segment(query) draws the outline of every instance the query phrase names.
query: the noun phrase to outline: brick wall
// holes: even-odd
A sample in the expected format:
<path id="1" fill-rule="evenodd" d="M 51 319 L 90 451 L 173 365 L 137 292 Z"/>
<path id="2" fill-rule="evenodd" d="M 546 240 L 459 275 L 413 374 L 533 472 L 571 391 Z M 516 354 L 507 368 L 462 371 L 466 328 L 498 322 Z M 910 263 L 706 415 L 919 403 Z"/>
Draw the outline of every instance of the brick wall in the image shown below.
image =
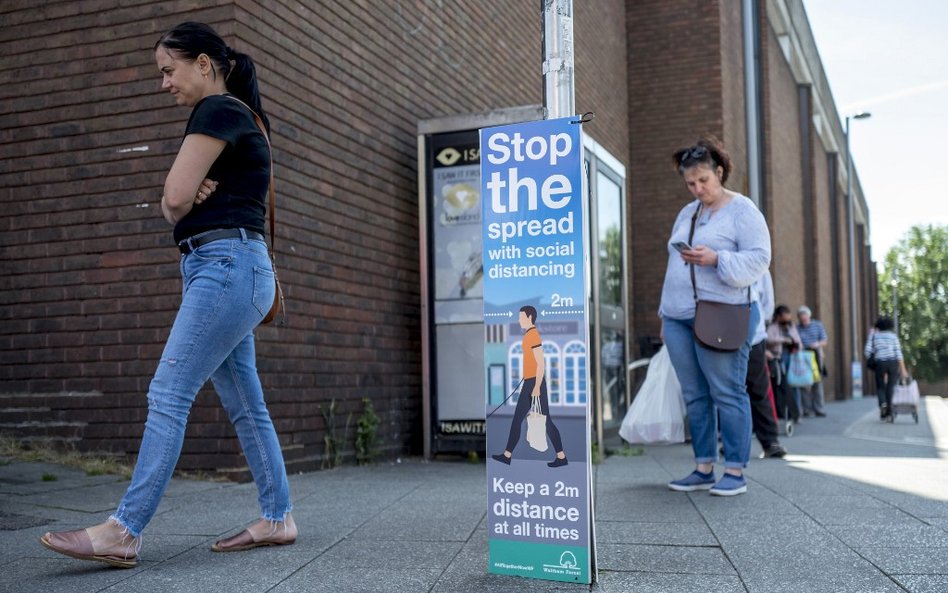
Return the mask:
<path id="1" fill-rule="evenodd" d="M 769 98 L 764 108 L 765 151 L 767 155 L 767 213 L 772 239 L 772 269 L 776 304 L 785 304 L 794 309 L 805 301 L 806 270 L 804 265 L 803 196 L 800 145 L 798 89 L 772 29 L 768 25 L 761 35 L 767 42 L 767 48 L 763 82 Z"/>
<path id="2" fill-rule="evenodd" d="M 144 416 L 144 395 L 179 300 L 176 260 L 168 226 L 157 211 L 160 189 L 180 137 L 186 113 L 168 107 L 168 97 L 162 94 L 151 47 L 168 22 L 183 20 L 175 3 L 129 2 L 116 10 L 114 2 L 60 2 L 37 8 L 27 2 L 5 3 L 0 52 L 4 57 L 0 78 L 3 82 L 0 145 L 4 165 L 0 177 L 0 194 L 6 213 L 2 223 L 3 305 L 0 338 L 1 431 L 17 428 L 21 436 L 51 438 L 89 448 L 130 452 L 136 450 Z M 189 14 L 215 25 L 232 20 L 233 6 L 212 6 Z M 193 416 L 192 434 L 206 432 L 208 415 L 199 401 Z"/>
<path id="3" fill-rule="evenodd" d="M 671 163 L 671 155 L 677 148 L 691 144 L 702 134 L 711 133 L 723 139 L 722 86 L 719 5 L 713 2 L 669 2 L 665 0 L 642 0 L 628 4 L 627 21 L 628 39 L 630 166 L 629 172 L 630 198 L 630 242 L 634 258 L 630 269 L 633 330 L 634 336 L 658 336 L 660 325 L 657 315 L 667 258 L 667 239 L 676 215 L 692 198 Z"/>
<path id="4" fill-rule="evenodd" d="M 596 10 L 589 10 L 589 4 L 574 1 L 574 35 L 577 45 L 575 59 L 576 108 L 578 113 L 593 111 L 596 115 L 595 119 L 584 127 L 584 131 L 591 136 L 622 163 L 629 163 L 628 90 L 626 8 L 623 0 L 608 0 L 595 3 Z"/>
<path id="5" fill-rule="evenodd" d="M 849 287 L 849 267 L 848 260 L 849 236 L 847 218 L 847 210 L 846 187 L 845 183 L 839 183 L 836 190 L 837 200 L 836 208 L 839 226 L 838 231 L 838 248 L 840 257 L 835 268 L 835 273 L 838 274 L 840 291 L 839 300 L 841 306 L 840 310 L 843 347 L 842 370 L 845 378 L 844 389 L 845 393 L 851 393 L 850 364 L 853 358 L 851 331 L 852 326 L 850 312 L 851 293 Z M 845 168 L 845 160 L 839 166 Z M 858 344 L 857 349 L 862 347 L 862 344 Z"/>
<path id="6" fill-rule="evenodd" d="M 179 301 L 178 256 L 158 208 L 161 188 L 188 116 L 161 91 L 152 48 L 160 33 L 185 19 L 209 22 L 234 47 L 254 57 L 273 131 L 278 197 L 277 259 L 288 304 L 289 325 L 257 330 L 258 368 L 290 468 L 315 468 L 323 453 L 324 422 L 319 408 L 336 399 L 341 422 L 362 410 L 361 397 L 371 398 L 381 419 L 380 432 L 388 455 L 420 449 L 421 428 L 416 123 L 423 118 L 542 102 L 539 5 L 495 0 L 458 5 L 429 1 L 284 2 L 216 1 L 111 2 L 88 0 L 34 8 L 30 2 L 7 2 L 2 9 L 0 92 L 0 196 L 8 215 L 2 219 L 2 316 L 0 320 L 0 386 L 1 430 L 125 454 L 136 453 L 145 414 L 145 393 Z M 577 105 L 598 115 L 588 132 L 621 160 L 627 159 L 624 2 L 598 2 L 596 13 L 577 3 Z M 185 469 L 238 468 L 244 465 L 236 440 L 213 391 L 205 388 L 194 403 L 180 466 Z"/>
<path id="7" fill-rule="evenodd" d="M 273 130 L 279 201 L 278 262 L 288 302 L 289 325 L 258 329 L 258 366 L 291 469 L 318 466 L 326 428 L 319 407 L 338 401 L 340 421 L 361 411 L 361 397 L 371 398 L 379 415 L 386 454 L 421 450 L 416 128 L 419 119 L 541 102 L 540 17 L 537 3 L 496 0 L 467 3 L 375 1 L 289 3 L 236 0 L 196 3 L 188 0 L 68 1 L 38 6 L 13 0 L 0 7 L 0 163 L 0 198 L 8 214 L 0 222 L 0 410 L 0 430 L 124 454 L 136 453 L 145 414 L 145 393 L 179 301 L 178 256 L 157 206 L 161 188 L 189 112 L 174 107 L 160 88 L 152 50 L 159 33 L 186 19 L 213 24 L 229 44 L 254 56 Z M 731 189 L 747 191 L 740 3 L 734 1 L 602 0 L 574 3 L 578 109 L 598 115 L 585 131 L 627 165 L 632 338 L 658 335 L 657 310 L 667 257 L 666 241 L 674 216 L 691 198 L 670 162 L 670 153 L 708 132 L 724 139 L 735 160 Z M 762 9 L 765 179 L 778 299 L 794 306 L 803 301 L 801 155 L 797 88 Z M 214 393 L 206 388 L 195 400 L 181 464 L 184 469 L 240 469 L 245 463 Z M 844 335 L 849 336 L 844 188 L 838 190 L 840 260 L 834 264 L 822 240 L 831 224 L 822 152 L 813 148 L 819 303 L 822 319 L 833 323 L 827 278 L 841 274 Z"/>
<path id="8" fill-rule="evenodd" d="M 814 210 L 815 214 L 814 252 L 813 257 L 815 264 L 814 272 L 816 288 L 816 300 L 810 304 L 814 317 L 822 321 L 827 331 L 829 342 L 825 350 L 827 368 L 831 377 L 824 381 L 824 389 L 827 400 L 840 399 L 842 394 L 835 379 L 849 368 L 837 355 L 837 343 L 846 337 L 837 334 L 835 330 L 837 316 L 841 313 L 835 308 L 834 283 L 834 265 L 832 249 L 832 216 L 827 155 L 820 139 L 811 123 L 811 132 Z"/>
<path id="9" fill-rule="evenodd" d="M 728 181 L 728 187 L 745 195 L 749 194 L 746 111 L 745 96 L 745 81 L 742 7 L 740 2 L 729 2 L 725 0 L 720 5 L 720 23 L 722 118 L 722 139 L 732 159 L 734 166 Z"/>

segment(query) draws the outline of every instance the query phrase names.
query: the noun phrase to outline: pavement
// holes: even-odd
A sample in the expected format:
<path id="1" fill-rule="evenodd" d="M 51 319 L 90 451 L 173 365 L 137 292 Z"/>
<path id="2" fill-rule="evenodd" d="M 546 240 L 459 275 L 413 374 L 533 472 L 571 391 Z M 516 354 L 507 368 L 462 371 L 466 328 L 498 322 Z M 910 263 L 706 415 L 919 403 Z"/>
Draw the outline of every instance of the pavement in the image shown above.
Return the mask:
<path id="1" fill-rule="evenodd" d="M 664 484 L 692 470 L 690 445 L 648 447 L 641 456 L 611 456 L 595 468 L 598 581 L 592 587 L 487 574 L 486 489 L 484 462 L 414 460 L 295 475 L 290 478 L 301 537 L 294 546 L 226 554 L 212 553 L 208 547 L 219 537 L 238 532 L 256 517 L 254 485 L 174 479 L 151 525 L 145 530 L 141 564 L 136 569 L 122 570 L 59 556 L 37 543 L 44 531 L 80 528 L 104 520 L 122 496 L 128 482 L 113 476 L 89 476 L 67 467 L 0 459 L 0 593 L 164 592 L 365 592 L 526 593 L 555 591 L 712 593 L 883 592 L 945 593 L 948 581 L 948 399 L 923 397 L 918 424 L 901 415 L 893 425 L 879 422 L 874 398 L 827 404 L 828 418 L 805 419 L 792 436 L 781 440 L 791 453 L 785 460 L 753 460 L 748 470 L 748 494 L 729 498 L 670 492 Z"/>

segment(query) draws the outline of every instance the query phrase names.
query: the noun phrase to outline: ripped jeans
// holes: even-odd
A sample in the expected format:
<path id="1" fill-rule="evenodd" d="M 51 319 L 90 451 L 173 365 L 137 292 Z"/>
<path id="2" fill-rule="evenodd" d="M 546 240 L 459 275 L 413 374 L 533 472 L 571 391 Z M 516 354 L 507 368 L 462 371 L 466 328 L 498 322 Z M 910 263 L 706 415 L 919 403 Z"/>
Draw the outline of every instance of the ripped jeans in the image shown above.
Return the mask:
<path id="1" fill-rule="evenodd" d="M 280 522 L 291 509 L 288 482 L 280 444 L 266 406 L 255 364 L 254 330 L 273 303 L 275 287 L 273 271 L 265 242 L 244 238 L 215 240 L 182 257 L 180 265 L 183 282 L 182 302 L 148 392 L 148 413 L 143 437 L 131 483 L 113 518 L 137 538 L 155 513 L 181 452 L 189 411 L 198 391 L 210 378 L 234 427 L 258 490 L 258 500 L 263 518 Z"/>

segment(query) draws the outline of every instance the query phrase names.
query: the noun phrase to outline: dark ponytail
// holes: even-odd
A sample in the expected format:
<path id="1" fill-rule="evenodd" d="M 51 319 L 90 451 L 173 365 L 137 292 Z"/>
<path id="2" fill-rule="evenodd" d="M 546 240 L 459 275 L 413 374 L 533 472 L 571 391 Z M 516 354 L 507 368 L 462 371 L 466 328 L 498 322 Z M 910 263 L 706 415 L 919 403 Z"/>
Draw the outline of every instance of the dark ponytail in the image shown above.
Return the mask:
<path id="1" fill-rule="evenodd" d="M 262 107 L 254 64 L 250 57 L 227 46 L 223 39 L 208 25 L 195 22 L 186 22 L 178 25 L 161 36 L 155 46 L 156 50 L 160 47 L 173 51 L 182 58 L 193 61 L 202 54 L 206 54 L 214 64 L 214 77 L 220 73 L 224 78 L 226 87 L 229 92 L 249 106 L 261 117 L 269 135 L 270 127 L 269 120 Z"/>
<path id="2" fill-rule="evenodd" d="M 230 57 L 234 63 L 232 68 L 228 62 L 228 71 L 225 77 L 225 84 L 229 92 L 249 105 L 263 120 L 269 135 L 270 127 L 268 119 L 262 108 L 255 68 L 253 61 L 248 55 L 228 48 Z"/>

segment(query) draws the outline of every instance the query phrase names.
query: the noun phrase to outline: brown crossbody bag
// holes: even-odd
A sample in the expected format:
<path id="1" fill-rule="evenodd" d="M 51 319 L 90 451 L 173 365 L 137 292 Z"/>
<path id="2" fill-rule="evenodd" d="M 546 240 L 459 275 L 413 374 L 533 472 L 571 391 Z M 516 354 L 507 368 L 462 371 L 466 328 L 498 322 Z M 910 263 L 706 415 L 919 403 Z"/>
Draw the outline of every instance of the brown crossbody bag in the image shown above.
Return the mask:
<path id="1" fill-rule="evenodd" d="M 748 286 L 748 303 L 736 305 L 704 300 L 699 300 L 696 287 L 694 264 L 690 264 L 690 273 L 696 307 L 693 333 L 696 340 L 703 346 L 713 350 L 725 352 L 739 350 L 748 338 L 751 302 L 751 288 Z M 697 219 L 701 209 L 700 202 L 692 218 L 688 244 L 692 244 Z"/>
<path id="2" fill-rule="evenodd" d="M 268 249 L 275 281 L 275 291 L 274 300 L 270 309 L 259 324 L 270 324 L 277 316 L 281 316 L 281 320 L 285 325 L 286 315 L 283 292 L 277 274 L 275 262 L 275 199 L 274 174 L 272 156 L 272 147 L 264 124 L 260 116 L 244 102 L 231 95 L 224 95 L 236 101 L 248 109 L 253 115 L 257 125 L 267 142 L 270 156 L 270 179 L 268 188 L 269 196 L 268 213 L 269 217 L 270 245 Z"/>

